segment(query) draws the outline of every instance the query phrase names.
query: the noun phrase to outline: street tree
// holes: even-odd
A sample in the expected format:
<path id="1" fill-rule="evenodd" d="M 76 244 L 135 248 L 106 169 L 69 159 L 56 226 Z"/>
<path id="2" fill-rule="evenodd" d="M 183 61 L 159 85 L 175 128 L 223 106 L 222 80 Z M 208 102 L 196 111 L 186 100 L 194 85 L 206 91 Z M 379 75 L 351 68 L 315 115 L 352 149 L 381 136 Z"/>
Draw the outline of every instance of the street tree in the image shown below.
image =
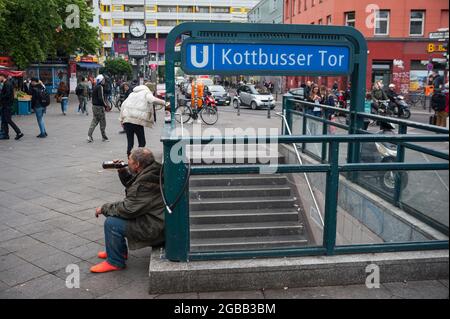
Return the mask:
<path id="1" fill-rule="evenodd" d="M 132 76 L 132 67 L 129 62 L 128 62 L 121 58 L 118 58 L 114 59 L 110 59 L 106 60 L 104 69 L 101 71 L 115 77 L 119 77 L 126 76 L 129 78 L 133 77 Z"/>
<path id="2" fill-rule="evenodd" d="M 11 56 L 19 68 L 26 68 L 30 63 L 45 61 L 48 57 L 67 56 L 77 53 L 88 54 L 95 54 L 100 46 L 97 29 L 92 27 L 87 23 L 92 19 L 93 13 L 84 0 L 0 0 L 0 54 Z"/>

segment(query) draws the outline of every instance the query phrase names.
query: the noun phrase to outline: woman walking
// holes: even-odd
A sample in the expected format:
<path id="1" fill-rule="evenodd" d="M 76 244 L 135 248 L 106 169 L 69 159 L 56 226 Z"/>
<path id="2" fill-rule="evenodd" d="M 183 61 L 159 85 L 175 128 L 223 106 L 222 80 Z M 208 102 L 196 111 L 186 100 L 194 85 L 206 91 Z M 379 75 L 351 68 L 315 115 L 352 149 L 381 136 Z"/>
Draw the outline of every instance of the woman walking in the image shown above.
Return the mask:
<path id="1" fill-rule="evenodd" d="M 155 97 L 146 85 L 136 86 L 133 91 L 123 103 L 122 105 L 119 119 L 127 135 L 127 155 L 129 156 L 134 146 L 134 135 L 137 136 L 139 147 L 145 147 L 146 143 L 144 127 L 152 127 L 154 122 L 153 117 L 153 104 L 161 105 L 163 106 L 167 104 L 162 100 Z"/>
<path id="2" fill-rule="evenodd" d="M 55 97 L 58 103 L 61 103 L 61 109 L 64 116 L 65 116 L 67 111 L 68 103 L 69 90 L 65 83 L 66 82 L 60 82 L 57 92 L 56 96 Z"/>
<path id="3" fill-rule="evenodd" d="M 319 86 L 316 84 L 315 83 L 311 89 L 311 92 L 308 101 L 314 103 L 318 105 L 322 103 L 322 95 L 321 95 Z M 315 106 L 312 113 L 315 116 L 321 117 L 321 109 L 319 106 Z"/>

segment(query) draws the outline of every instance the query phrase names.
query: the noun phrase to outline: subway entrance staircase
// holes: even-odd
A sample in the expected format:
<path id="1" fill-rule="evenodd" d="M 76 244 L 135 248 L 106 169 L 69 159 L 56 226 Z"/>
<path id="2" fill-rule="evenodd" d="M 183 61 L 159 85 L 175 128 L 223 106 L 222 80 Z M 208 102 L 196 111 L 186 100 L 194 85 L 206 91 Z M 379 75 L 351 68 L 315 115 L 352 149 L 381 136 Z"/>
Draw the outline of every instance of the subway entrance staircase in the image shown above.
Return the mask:
<path id="1" fill-rule="evenodd" d="M 190 236 L 191 252 L 263 249 L 285 247 L 297 247 L 307 245 L 309 241 L 302 212 L 302 207 L 293 185 L 289 181 L 288 176 L 277 174 L 250 174 L 248 175 L 223 175 L 191 176 L 190 183 Z M 241 164 L 251 164 L 284 163 L 284 158 L 281 154 L 267 151 L 256 155 L 255 149 L 247 145 L 241 152 L 237 151 L 232 154 L 225 153 L 214 154 L 215 158 L 198 152 L 193 152 L 191 158 L 192 165 L 205 165 L 215 159 L 216 165 L 224 163 Z"/>

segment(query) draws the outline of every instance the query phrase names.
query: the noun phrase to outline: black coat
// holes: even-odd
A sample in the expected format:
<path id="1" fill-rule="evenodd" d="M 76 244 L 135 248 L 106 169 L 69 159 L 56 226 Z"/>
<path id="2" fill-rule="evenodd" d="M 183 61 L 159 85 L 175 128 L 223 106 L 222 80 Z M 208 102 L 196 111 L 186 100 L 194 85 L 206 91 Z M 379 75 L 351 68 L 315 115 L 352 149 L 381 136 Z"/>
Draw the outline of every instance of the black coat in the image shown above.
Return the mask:
<path id="1" fill-rule="evenodd" d="M 32 97 L 31 104 L 32 108 L 35 109 L 40 107 L 44 107 L 41 105 L 40 94 L 41 90 L 45 89 L 43 85 L 39 84 L 35 85 L 37 86 L 31 87 L 31 93 Z"/>
<path id="2" fill-rule="evenodd" d="M 93 90 L 92 98 L 92 102 L 94 106 L 99 106 L 106 107 L 106 105 L 104 95 L 104 90 L 103 86 L 99 84 L 100 85 L 95 86 L 95 87 Z"/>
<path id="3" fill-rule="evenodd" d="M 10 80 L 8 80 L 4 82 L 3 87 L 0 93 L 0 108 L 3 107 L 11 108 L 13 106 L 14 100 L 14 89 L 12 84 Z"/>

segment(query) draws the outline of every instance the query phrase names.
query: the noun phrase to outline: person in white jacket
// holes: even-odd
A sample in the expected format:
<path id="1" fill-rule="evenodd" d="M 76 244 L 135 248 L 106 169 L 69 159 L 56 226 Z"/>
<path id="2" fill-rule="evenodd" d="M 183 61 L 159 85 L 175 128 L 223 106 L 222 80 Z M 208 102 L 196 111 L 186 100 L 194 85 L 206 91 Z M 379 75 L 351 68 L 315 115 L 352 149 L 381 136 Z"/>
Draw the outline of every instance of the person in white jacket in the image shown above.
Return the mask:
<path id="1" fill-rule="evenodd" d="M 138 141 L 140 147 L 145 147 L 146 143 L 144 127 L 152 127 L 154 122 L 153 115 L 153 104 L 165 106 L 166 102 L 154 96 L 148 87 L 144 85 L 136 86 L 133 91 L 123 103 L 122 105 L 119 119 L 125 130 L 127 137 L 128 144 L 127 149 L 127 155 L 129 156 L 134 146 L 134 135 L 136 134 Z"/>

